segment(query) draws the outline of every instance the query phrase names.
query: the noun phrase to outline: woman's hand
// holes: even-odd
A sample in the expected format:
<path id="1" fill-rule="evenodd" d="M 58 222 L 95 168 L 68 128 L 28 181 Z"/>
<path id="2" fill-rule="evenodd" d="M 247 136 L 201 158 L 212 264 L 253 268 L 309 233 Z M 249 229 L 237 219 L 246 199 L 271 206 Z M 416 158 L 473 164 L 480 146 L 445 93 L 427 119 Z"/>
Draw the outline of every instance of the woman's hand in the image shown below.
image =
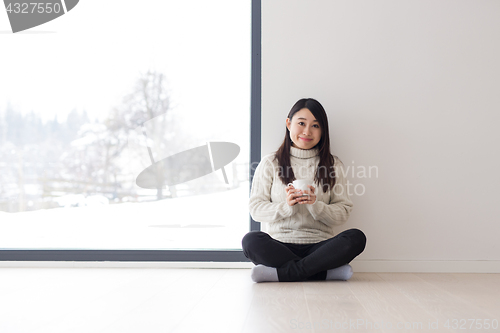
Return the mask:
<path id="1" fill-rule="evenodd" d="M 314 193 L 315 188 L 313 186 L 309 185 L 310 190 L 302 191 L 293 187 L 293 185 L 290 185 L 285 188 L 287 195 L 287 201 L 288 205 L 293 206 L 298 203 L 299 204 L 312 204 L 314 203 L 316 199 L 316 195 Z M 302 196 L 305 194 L 309 194 L 310 195 Z"/>
<path id="2" fill-rule="evenodd" d="M 316 200 L 316 195 L 314 194 L 315 190 L 315 189 L 313 186 L 309 185 L 307 186 L 311 189 L 310 190 L 306 190 L 303 192 L 309 196 L 302 197 L 305 199 L 298 203 L 303 204 L 313 204 Z"/>
<path id="3" fill-rule="evenodd" d="M 289 206 L 293 206 L 298 203 L 300 198 L 302 195 L 302 191 L 297 189 L 295 189 L 293 185 L 289 184 L 285 189 L 287 197 L 287 203 Z"/>

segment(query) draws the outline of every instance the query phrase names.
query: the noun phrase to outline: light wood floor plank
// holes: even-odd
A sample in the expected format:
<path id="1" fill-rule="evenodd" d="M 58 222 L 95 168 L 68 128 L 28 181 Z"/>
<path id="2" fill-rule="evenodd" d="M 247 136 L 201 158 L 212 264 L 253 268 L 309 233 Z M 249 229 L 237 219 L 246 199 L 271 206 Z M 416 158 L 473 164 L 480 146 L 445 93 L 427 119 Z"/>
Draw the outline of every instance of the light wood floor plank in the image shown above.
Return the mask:
<path id="1" fill-rule="evenodd" d="M 363 326 L 371 331 L 381 331 L 388 332 L 392 331 L 419 332 L 428 329 L 431 322 L 437 320 L 430 313 L 398 291 L 392 284 L 388 283 L 375 273 L 359 273 L 354 275 L 349 281 L 349 286 L 353 293 L 364 308 L 370 317 L 360 319 L 367 321 Z"/>
<path id="2" fill-rule="evenodd" d="M 444 330 L 446 323 L 453 325 L 453 319 L 466 320 L 470 318 L 485 318 L 489 315 L 485 311 L 473 304 L 468 303 L 448 292 L 442 290 L 434 285 L 423 280 L 415 273 L 376 273 L 386 281 L 391 283 L 394 287 L 408 298 L 408 300 L 419 305 L 424 308 L 433 316 L 437 318 L 439 329 Z M 467 327 L 467 332 L 484 332 L 484 330 L 478 330 L 474 327 L 471 328 Z M 449 331 L 464 331 L 458 326 L 454 329 L 452 325 Z"/>
<path id="3" fill-rule="evenodd" d="M 168 284 L 174 284 L 187 273 L 182 270 L 172 270 L 167 274 L 155 269 L 144 269 L 140 277 L 118 287 L 112 288 L 107 292 L 102 294 L 98 297 L 79 305 L 75 310 L 47 326 L 42 328 L 39 332 L 48 333 L 63 333 L 70 332 L 74 333 L 99 332 L 109 325 L 116 321 L 120 316 L 131 311 L 139 306 L 148 299 L 154 297 L 158 290 Z M 128 274 L 124 270 L 123 275 Z"/>
<path id="4" fill-rule="evenodd" d="M 303 289 L 303 283 L 297 282 L 284 282 L 280 283 L 274 282 L 272 283 L 259 283 L 253 284 L 251 289 L 253 296 L 248 316 L 245 322 L 243 332 L 247 333 L 252 333 L 257 332 L 261 333 L 274 332 L 297 332 L 297 329 L 293 327 L 295 323 L 311 321 L 308 310 L 305 295 Z"/>
<path id="5" fill-rule="evenodd" d="M 224 270 L 225 274 L 221 278 L 174 329 L 173 333 L 211 332 L 218 333 L 233 333 L 243 331 L 243 326 L 248 315 L 252 298 L 252 282 L 250 278 L 250 269 L 239 269 L 235 270 Z"/>
<path id="6" fill-rule="evenodd" d="M 353 283 L 350 281 L 320 281 L 316 282 L 304 282 L 304 290 L 312 322 L 312 325 L 316 332 L 333 331 L 342 331 L 347 332 L 351 331 L 362 332 L 371 332 L 363 326 L 357 326 L 362 323 L 356 320 L 360 320 L 369 318 L 373 320 L 353 293 L 349 286 Z"/>
<path id="7" fill-rule="evenodd" d="M 9 268 L 0 270 L 0 332 L 39 332 L 52 323 L 61 321 L 72 312 L 85 311 L 88 304 L 115 290 L 133 282 L 146 273 L 141 270 L 97 269 L 33 268 Z M 4 327 L 8 322 L 10 327 Z"/>
<path id="8" fill-rule="evenodd" d="M 165 274 L 169 274 L 172 269 L 162 269 L 159 276 L 164 278 L 163 283 L 152 291 L 152 295 L 146 299 L 139 303 L 135 303 L 133 307 L 129 308 L 122 312 L 119 316 L 115 316 L 114 320 L 98 332 L 103 333 L 134 333 L 138 332 L 159 333 L 173 332 L 178 325 L 187 317 L 189 313 L 221 278 L 224 274 L 226 270 L 214 269 L 183 269 L 183 275 L 174 281 L 168 281 Z M 150 283 L 147 278 L 141 283 Z"/>
<path id="9" fill-rule="evenodd" d="M 464 273 L 460 274 L 456 273 L 450 274 L 424 273 L 418 273 L 417 276 L 427 282 L 432 284 L 438 288 L 447 292 L 461 299 L 465 302 L 476 306 L 489 314 L 488 318 L 481 319 L 492 319 L 497 318 L 500 322 L 500 274 L 478 274 Z"/>
<path id="10" fill-rule="evenodd" d="M 249 269 L 185 269 L 49 268 L 1 268 L 0 273 L 0 333 L 119 333 L 242 332 L 363 332 L 411 332 L 406 329 L 371 329 L 365 325 L 335 327 L 335 322 L 344 323 L 359 319 L 372 323 L 384 321 L 438 323 L 438 327 L 429 329 L 424 326 L 419 332 L 494 332 L 500 330 L 471 328 L 450 330 L 443 327 L 447 319 L 500 319 L 500 274 L 402 273 L 357 273 L 348 281 L 332 281 L 289 283 L 252 283 Z"/>

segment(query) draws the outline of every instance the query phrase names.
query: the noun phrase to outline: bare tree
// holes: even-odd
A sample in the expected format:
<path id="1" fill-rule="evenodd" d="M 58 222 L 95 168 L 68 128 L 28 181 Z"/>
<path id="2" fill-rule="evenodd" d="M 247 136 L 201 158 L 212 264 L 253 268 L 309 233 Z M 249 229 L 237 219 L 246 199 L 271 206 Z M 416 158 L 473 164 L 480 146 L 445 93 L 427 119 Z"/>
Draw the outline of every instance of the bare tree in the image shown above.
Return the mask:
<path id="1" fill-rule="evenodd" d="M 171 124 L 167 120 L 167 114 L 171 109 L 171 102 L 170 93 L 167 87 L 167 82 L 166 77 L 163 73 L 149 70 L 138 79 L 132 92 L 126 96 L 123 101 L 123 105 L 114 109 L 106 122 L 106 125 L 116 138 L 122 138 L 141 126 L 147 134 L 149 141 L 153 143 L 155 150 L 150 149 L 149 144 L 147 149 L 152 163 L 159 158 L 158 152 L 166 150 L 168 138 L 167 134 Z M 157 173 L 157 178 L 157 199 L 163 199 L 163 189 L 164 180 L 161 173 Z M 175 193 L 175 188 L 169 188 L 170 191 Z M 124 145 L 127 144 L 125 139 Z"/>

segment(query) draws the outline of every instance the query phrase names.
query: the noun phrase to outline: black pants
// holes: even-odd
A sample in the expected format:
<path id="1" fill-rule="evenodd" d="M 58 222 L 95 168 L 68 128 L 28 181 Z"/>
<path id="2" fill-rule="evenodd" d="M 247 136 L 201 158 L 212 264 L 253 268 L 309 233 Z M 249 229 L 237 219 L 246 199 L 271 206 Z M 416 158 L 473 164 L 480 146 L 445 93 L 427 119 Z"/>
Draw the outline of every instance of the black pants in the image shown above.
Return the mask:
<path id="1" fill-rule="evenodd" d="M 305 244 L 283 243 L 273 238 L 266 233 L 259 231 L 252 231 L 246 234 L 242 240 L 243 254 L 255 264 L 262 264 L 271 267 L 277 267 L 279 281 L 287 282 L 291 281 L 322 280 L 326 280 L 326 271 L 349 263 L 364 250 L 366 243 L 366 238 L 363 232 L 357 229 L 350 229 L 340 233 L 334 237 L 317 243 L 309 244 Z"/>

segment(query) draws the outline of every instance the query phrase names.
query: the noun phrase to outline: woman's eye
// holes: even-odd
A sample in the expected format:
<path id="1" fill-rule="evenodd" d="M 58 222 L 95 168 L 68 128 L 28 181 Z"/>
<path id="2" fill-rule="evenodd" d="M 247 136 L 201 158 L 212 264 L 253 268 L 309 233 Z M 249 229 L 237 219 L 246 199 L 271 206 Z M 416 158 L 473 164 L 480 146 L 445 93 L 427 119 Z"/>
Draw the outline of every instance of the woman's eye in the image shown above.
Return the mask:
<path id="1" fill-rule="evenodd" d="M 316 124 L 312 126 L 315 126 L 313 127 L 320 128 L 319 125 Z M 298 124 L 302 126 L 303 124 L 304 126 L 304 122 L 299 122 Z"/>

